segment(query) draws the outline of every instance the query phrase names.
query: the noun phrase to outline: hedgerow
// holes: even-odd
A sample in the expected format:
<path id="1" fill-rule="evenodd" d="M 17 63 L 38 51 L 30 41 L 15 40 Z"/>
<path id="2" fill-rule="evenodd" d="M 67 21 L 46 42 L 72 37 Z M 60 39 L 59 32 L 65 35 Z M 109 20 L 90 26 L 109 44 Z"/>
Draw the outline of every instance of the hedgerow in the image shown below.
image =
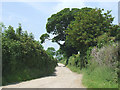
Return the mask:
<path id="1" fill-rule="evenodd" d="M 12 26 L 10 26 L 7 28 L 4 27 L 5 30 L 3 31 L 2 36 L 2 67 L 3 83 L 1 84 L 5 85 L 10 83 L 14 83 L 26 80 L 30 80 L 31 79 L 40 77 L 51 74 L 54 70 L 57 64 L 57 62 L 54 58 L 49 56 L 43 48 L 39 41 L 34 40 L 34 37 L 32 33 L 28 34 L 27 31 L 23 32 L 22 29 L 21 25 L 19 25 L 19 26 L 16 30 L 16 32 Z"/>

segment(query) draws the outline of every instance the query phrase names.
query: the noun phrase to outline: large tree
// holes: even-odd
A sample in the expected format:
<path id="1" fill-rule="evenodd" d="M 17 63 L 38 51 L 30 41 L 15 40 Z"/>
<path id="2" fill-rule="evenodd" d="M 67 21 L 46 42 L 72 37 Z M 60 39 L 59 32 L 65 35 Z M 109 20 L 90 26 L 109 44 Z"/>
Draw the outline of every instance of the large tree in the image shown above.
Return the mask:
<path id="1" fill-rule="evenodd" d="M 83 62 L 82 64 L 85 65 L 87 62 L 85 57 L 87 52 L 86 52 L 90 46 L 96 46 L 98 41 L 97 41 L 100 36 L 106 33 L 107 33 L 106 36 L 107 34 L 109 39 L 110 36 L 116 35 L 115 34 L 110 32 L 115 32 L 113 31 L 117 30 L 118 26 L 112 24 L 112 23 L 114 19 L 110 13 L 112 11 L 108 11 L 105 13 L 103 13 L 104 9 L 100 10 L 102 9 L 93 9 L 87 12 L 82 11 L 82 10 L 77 13 L 75 17 L 75 20 L 70 23 L 66 31 L 67 36 L 66 40 L 70 41 L 72 45 L 76 47 L 80 52 L 80 57 L 82 58 Z"/>
<path id="2" fill-rule="evenodd" d="M 67 58 L 73 54 L 76 54 L 77 52 L 76 48 L 73 46 L 72 46 L 70 41 L 66 40 L 67 33 L 66 35 L 65 30 L 67 30 L 68 27 L 71 22 L 75 20 L 75 18 L 74 18 L 76 13 L 82 10 L 85 11 L 89 11 L 92 9 L 90 8 L 84 8 L 80 9 L 74 8 L 72 9 L 66 8 L 62 10 L 56 14 L 54 14 L 49 18 L 48 19 L 46 26 L 47 33 L 43 34 L 40 38 L 41 39 L 41 43 L 42 43 L 46 40 L 44 39 L 52 40 L 52 42 L 55 42 L 60 45 L 60 50 L 61 48 L 62 52 L 63 50 Z M 51 33 L 54 37 L 53 38 L 49 38 L 49 37 Z M 64 43 L 61 43 L 62 40 Z"/>
<path id="3" fill-rule="evenodd" d="M 77 13 L 75 17 L 75 21 L 71 22 L 71 23 L 68 27 L 66 31 L 67 36 L 67 40 L 71 41 L 71 44 L 76 47 L 76 48 L 82 52 L 85 52 L 89 46 L 95 46 L 97 44 L 97 40 L 99 36 L 105 33 L 107 33 L 111 32 L 111 30 L 113 27 L 112 22 L 114 18 L 112 17 L 110 13 L 112 11 L 107 11 L 107 13 L 103 13 L 101 12 L 105 10 L 104 9 L 100 10 L 102 9 L 92 9 L 91 11 L 87 12 L 81 11 Z"/>

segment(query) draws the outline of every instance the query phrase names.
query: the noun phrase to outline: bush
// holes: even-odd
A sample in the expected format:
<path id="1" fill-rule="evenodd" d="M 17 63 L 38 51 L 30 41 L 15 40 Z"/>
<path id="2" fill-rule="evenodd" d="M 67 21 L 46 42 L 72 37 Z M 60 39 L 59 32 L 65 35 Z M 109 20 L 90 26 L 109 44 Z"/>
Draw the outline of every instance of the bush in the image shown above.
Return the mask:
<path id="1" fill-rule="evenodd" d="M 11 35 L 11 28 L 13 33 L 14 32 L 15 32 L 12 27 L 10 28 L 9 28 L 2 33 L 3 34 L 2 39 L 2 65 L 3 83 L 1 84 L 5 85 L 11 83 L 13 83 L 21 81 L 28 80 L 41 77 L 47 75 L 48 75 L 54 72 L 55 66 L 56 68 L 57 63 L 56 59 L 55 59 L 47 54 L 45 50 L 43 48 L 39 41 L 34 40 L 34 39 L 31 33 L 29 37 L 26 33 L 21 32 L 23 33 L 19 34 L 16 31 L 15 35 Z M 18 28 L 17 30 L 19 30 Z M 9 34 L 8 32 L 9 30 Z"/>
<path id="2" fill-rule="evenodd" d="M 100 49 L 96 48 L 93 49 L 91 53 L 91 54 L 93 58 L 93 60 L 94 60 L 100 65 L 106 65 L 112 67 L 117 67 L 118 65 L 118 57 L 117 59 L 118 55 L 118 51 L 119 51 L 118 47 L 118 43 L 113 43 L 110 45 L 111 44 L 107 45 L 103 45 L 105 46 L 101 48 Z"/>
<path id="3" fill-rule="evenodd" d="M 63 58 L 65 59 L 60 60 L 59 63 L 61 63 L 65 65 L 67 60 L 68 59 Z"/>
<path id="4" fill-rule="evenodd" d="M 120 66 L 118 62 L 119 58 L 118 59 L 118 54 L 120 50 L 120 48 L 118 44 L 119 43 L 116 43 L 112 42 L 112 43 L 108 45 L 109 44 L 107 44 L 100 48 L 94 47 L 89 47 L 86 54 L 84 58 L 86 60 L 82 60 L 83 58 L 80 54 L 74 55 L 72 55 L 69 59 L 69 61 L 67 67 L 71 69 L 74 72 L 81 73 L 81 71 L 84 75 L 83 76 L 83 84 L 89 88 L 118 88 L 118 82 L 119 84 L 118 80 L 120 73 L 119 69 L 118 69 Z M 86 62 L 86 67 L 84 68 L 82 67 L 83 62 L 81 61 L 86 61 L 87 63 Z"/>
<path id="5" fill-rule="evenodd" d="M 84 76 L 83 79 L 83 84 L 87 86 L 89 88 L 94 88 L 92 87 L 97 88 L 118 88 L 118 78 L 120 77 L 119 72 L 120 74 L 119 68 L 120 66 L 118 62 L 119 61 L 118 54 L 118 53 L 120 50 L 118 43 L 113 43 L 105 45 L 104 46 L 100 48 L 101 49 L 95 47 L 91 50 L 91 54 L 87 56 L 89 57 L 87 58 L 91 58 L 87 61 L 89 61 L 87 67 L 87 69 L 83 69 Z"/>

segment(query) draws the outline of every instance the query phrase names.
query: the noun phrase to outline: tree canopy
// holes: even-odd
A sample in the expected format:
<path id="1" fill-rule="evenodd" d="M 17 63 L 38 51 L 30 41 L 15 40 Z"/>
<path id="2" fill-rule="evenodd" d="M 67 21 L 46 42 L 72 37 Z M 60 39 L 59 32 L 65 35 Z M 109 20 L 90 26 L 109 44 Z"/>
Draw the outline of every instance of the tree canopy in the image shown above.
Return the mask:
<path id="1" fill-rule="evenodd" d="M 70 44 L 72 43 L 67 40 L 66 39 L 67 34 L 65 33 L 65 29 L 66 31 L 68 27 L 71 22 L 75 20 L 75 18 L 74 18 L 77 12 L 81 11 L 79 10 L 88 11 L 92 9 L 90 8 L 85 8 L 81 9 L 75 8 L 69 9 L 71 8 L 66 8 L 64 9 L 59 12 L 55 14 L 53 14 L 50 18 L 49 17 L 46 25 L 46 29 L 47 33 L 43 34 L 40 38 L 41 39 L 41 43 L 45 42 L 45 39 L 52 40 L 52 42 L 55 42 L 60 45 L 60 49 L 63 50 L 67 57 L 71 56 L 73 53 L 77 53 L 77 51 L 75 47 Z M 50 39 L 50 34 L 54 35 L 54 37 Z M 64 43 L 61 43 L 61 41 L 64 41 Z"/>
<path id="2" fill-rule="evenodd" d="M 41 39 L 41 43 L 44 43 L 45 41 L 45 39 L 52 40 L 52 42 L 56 42 L 59 46 L 60 44 L 60 49 L 64 54 L 64 56 L 68 58 L 73 55 L 71 54 L 77 54 L 79 50 L 81 54 L 85 55 L 85 54 L 87 50 L 90 46 L 96 46 L 101 39 L 100 38 L 105 36 L 106 34 L 109 38 L 109 40 L 113 39 L 112 37 L 116 36 L 117 34 L 117 40 L 119 36 L 117 33 L 119 33 L 118 25 L 113 25 L 112 23 L 114 19 L 110 13 L 112 12 L 107 10 L 107 12 L 103 13 L 104 9 L 90 8 L 86 7 L 84 8 L 79 9 L 77 8 L 71 8 L 73 9 L 66 8 L 55 14 L 53 14 L 50 18 L 49 17 L 46 25 L 46 29 L 47 33 L 43 34 L 40 38 Z M 51 33 L 53 36 L 53 38 L 50 38 Z M 62 40 L 65 43 L 61 43 Z M 103 39 L 104 41 L 106 40 L 104 39 Z"/>
<path id="3" fill-rule="evenodd" d="M 70 23 L 66 31 L 67 36 L 67 40 L 71 41 L 71 44 L 77 48 L 79 50 L 83 50 L 81 49 L 86 50 L 84 49 L 90 46 L 95 46 L 97 43 L 98 37 L 103 34 L 106 33 L 110 33 L 111 30 L 115 31 L 113 29 L 112 21 L 113 22 L 114 17 L 112 17 L 110 13 L 112 11 L 107 11 L 107 13 L 103 13 L 101 12 L 105 10 L 104 9 L 100 10 L 102 9 L 93 9 L 88 12 L 81 11 L 76 14 L 75 19 L 75 20 Z"/>

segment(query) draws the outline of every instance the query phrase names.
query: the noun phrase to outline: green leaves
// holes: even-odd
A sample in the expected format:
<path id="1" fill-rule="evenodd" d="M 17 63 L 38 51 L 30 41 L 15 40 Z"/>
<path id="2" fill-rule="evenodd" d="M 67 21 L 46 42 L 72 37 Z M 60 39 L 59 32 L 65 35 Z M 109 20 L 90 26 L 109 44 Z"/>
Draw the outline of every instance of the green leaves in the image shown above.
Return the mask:
<path id="1" fill-rule="evenodd" d="M 77 46 L 75 47 L 80 50 L 82 48 L 84 47 L 82 46 L 88 46 L 95 45 L 96 43 L 96 37 L 100 36 L 101 35 L 106 32 L 106 33 L 110 31 L 107 31 L 107 29 L 110 29 L 111 25 L 111 21 L 112 23 L 113 19 L 111 15 L 109 15 L 111 11 L 107 11 L 107 13 L 104 13 L 104 17 L 102 14 L 102 10 L 100 9 L 96 9 L 82 8 L 84 9 L 82 9 L 77 13 L 75 17 L 75 21 L 74 21 L 71 23 L 70 24 L 67 30 L 66 29 L 67 39 L 69 39 L 71 41 L 73 46 Z M 88 11 L 87 9 L 88 9 L 90 10 Z"/>
<path id="2" fill-rule="evenodd" d="M 36 78 L 42 76 L 47 75 L 53 72 L 57 62 L 54 58 L 51 58 L 43 48 L 39 41 L 34 40 L 34 37 L 32 33 L 28 34 L 27 31 L 23 32 L 24 31 L 16 32 L 15 34 L 15 31 L 12 26 L 10 26 L 1 34 L 3 34 L 2 39 L 2 59 L 3 77 L 4 79 L 3 84 L 7 83 L 12 83 L 21 81 Z M 20 74 L 24 72 L 22 71 L 26 71 L 24 75 L 21 76 Z M 8 77 L 18 77 L 13 80 L 12 78 L 7 79 L 9 78 Z M 45 35 L 43 36 L 46 38 L 49 36 Z M 22 29 L 17 29 L 18 31 L 23 29 L 21 28 Z M 25 76 L 28 75 L 28 77 Z M 36 74 L 33 74 L 34 73 Z"/>
<path id="3" fill-rule="evenodd" d="M 43 43 L 44 43 L 46 38 L 47 40 L 49 37 L 50 36 L 46 33 L 42 35 L 41 35 L 40 39 L 42 44 Z"/>
<path id="4" fill-rule="evenodd" d="M 7 30 L 3 31 L 6 32 L 4 34 L 6 38 L 13 39 L 15 40 L 16 39 L 16 35 L 14 30 L 12 26 L 9 26 Z"/>
<path id="5" fill-rule="evenodd" d="M 52 40 L 52 42 L 55 42 L 60 45 L 61 50 L 63 50 L 66 54 L 66 56 L 73 55 L 71 54 L 75 52 L 72 52 L 74 50 L 70 50 L 71 52 L 68 52 L 66 48 L 72 49 L 73 48 L 71 44 L 70 46 L 70 42 L 69 45 L 65 44 L 69 42 L 66 40 L 66 38 L 67 34 L 65 33 L 67 30 L 67 29 L 71 22 L 75 20 L 74 15 L 75 17 L 75 14 L 81 9 L 73 8 L 70 10 L 70 8 L 66 8 L 62 10 L 61 11 L 55 14 L 51 15 L 50 19 L 49 17 L 46 25 L 46 30 L 48 34 L 44 34 L 40 37 L 41 43 L 44 43 L 45 41 L 45 39 Z M 48 38 L 51 33 L 54 37 L 50 39 Z M 64 41 L 63 45 L 62 43 L 61 45 L 60 41 Z M 76 50 L 74 47 L 75 51 L 76 51 Z"/>
<path id="6" fill-rule="evenodd" d="M 48 47 L 46 51 L 48 54 L 49 55 L 53 57 L 55 54 L 55 49 L 53 47 L 49 47 L 49 49 Z"/>
<path id="7" fill-rule="evenodd" d="M 19 26 L 16 30 L 16 32 L 20 37 L 22 33 L 22 28 L 20 23 L 19 22 Z"/>

